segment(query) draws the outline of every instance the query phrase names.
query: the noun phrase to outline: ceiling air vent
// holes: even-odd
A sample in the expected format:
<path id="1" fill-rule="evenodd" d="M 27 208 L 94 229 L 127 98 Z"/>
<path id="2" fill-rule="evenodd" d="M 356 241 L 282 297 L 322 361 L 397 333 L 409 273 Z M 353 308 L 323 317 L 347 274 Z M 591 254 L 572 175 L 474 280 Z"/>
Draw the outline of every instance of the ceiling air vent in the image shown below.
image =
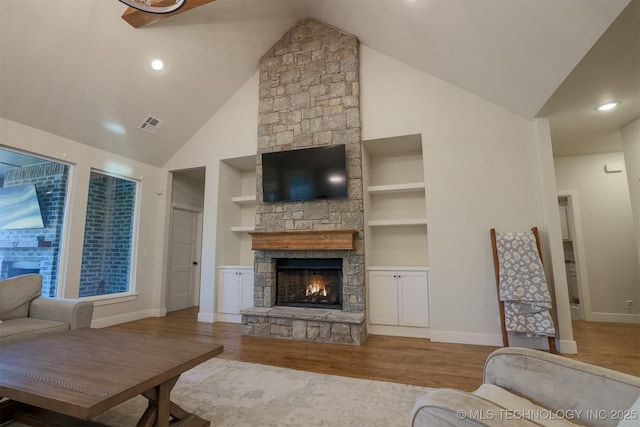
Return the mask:
<path id="1" fill-rule="evenodd" d="M 164 121 L 157 118 L 149 114 L 146 119 L 138 126 L 138 130 L 139 129 L 153 135 L 155 135 L 157 131 L 164 123 Z"/>

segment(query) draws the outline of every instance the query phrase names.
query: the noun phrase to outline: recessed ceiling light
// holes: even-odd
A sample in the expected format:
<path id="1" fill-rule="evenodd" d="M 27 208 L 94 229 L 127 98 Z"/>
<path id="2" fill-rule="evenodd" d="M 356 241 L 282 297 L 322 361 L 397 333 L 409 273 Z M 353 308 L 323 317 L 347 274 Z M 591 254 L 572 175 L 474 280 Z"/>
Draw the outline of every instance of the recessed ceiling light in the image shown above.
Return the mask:
<path id="1" fill-rule="evenodd" d="M 119 123 L 108 121 L 109 122 L 104 122 L 102 123 L 102 127 L 110 131 L 115 134 L 120 135 L 125 135 L 126 131 L 123 125 Z"/>
<path id="2" fill-rule="evenodd" d="M 601 111 L 608 111 L 613 109 L 617 107 L 620 103 L 619 101 L 615 101 L 613 102 L 609 102 L 602 104 L 597 107 L 596 106 L 596 110 Z"/>
<path id="3" fill-rule="evenodd" d="M 159 59 L 155 59 L 151 62 L 151 66 L 154 70 L 158 71 L 163 69 L 164 65 L 163 61 Z"/>

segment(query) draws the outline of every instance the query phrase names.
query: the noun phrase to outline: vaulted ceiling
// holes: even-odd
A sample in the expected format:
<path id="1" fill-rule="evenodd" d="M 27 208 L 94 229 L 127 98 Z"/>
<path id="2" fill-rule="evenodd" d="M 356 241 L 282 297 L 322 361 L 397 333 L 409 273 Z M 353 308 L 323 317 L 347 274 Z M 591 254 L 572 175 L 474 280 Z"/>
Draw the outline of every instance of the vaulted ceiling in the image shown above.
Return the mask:
<path id="1" fill-rule="evenodd" d="M 0 117 L 160 167 L 256 72 L 259 57 L 301 18 L 312 16 L 357 36 L 363 44 L 486 99 L 525 118 L 534 118 L 541 110 L 560 126 L 566 108 L 586 108 L 586 104 L 599 96 L 594 78 L 581 84 L 589 87 L 593 97 L 580 100 L 580 107 L 572 104 L 577 88 L 564 95 L 558 87 L 569 83 L 578 69 L 574 69 L 623 10 L 630 0 L 411 0 L 219 0 L 137 29 L 121 18 L 127 7 L 116 0 L 1 0 L 0 5 Z M 621 62 L 632 85 L 637 77 L 638 27 L 637 0 L 633 0 L 636 12 L 629 12 L 631 29 L 620 33 L 635 36 L 616 57 L 635 50 L 636 60 Z M 165 122 L 154 136 L 138 130 L 137 126 L 150 114 Z M 637 87 L 624 102 L 635 106 L 622 121 L 640 115 L 640 104 Z M 154 58 L 162 58 L 166 67 L 160 72 L 153 71 L 148 64 Z M 611 86 L 608 97 L 634 89 Z M 602 74 L 595 75 L 595 81 L 603 81 Z"/>

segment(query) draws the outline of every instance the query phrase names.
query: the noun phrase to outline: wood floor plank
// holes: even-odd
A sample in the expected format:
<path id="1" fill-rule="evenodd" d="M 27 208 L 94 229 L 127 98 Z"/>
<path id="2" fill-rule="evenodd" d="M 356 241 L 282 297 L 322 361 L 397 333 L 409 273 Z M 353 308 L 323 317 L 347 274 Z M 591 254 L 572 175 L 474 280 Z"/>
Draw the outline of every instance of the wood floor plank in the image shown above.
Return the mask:
<path id="1" fill-rule="evenodd" d="M 482 383 L 482 373 L 486 357 L 498 347 L 443 343 L 435 343 L 422 339 L 370 335 L 364 344 L 359 346 L 305 342 L 241 335 L 241 325 L 229 323 L 207 323 L 197 322 L 197 307 L 170 313 L 163 318 L 150 318 L 111 327 L 111 329 L 161 336 L 189 337 L 197 341 L 224 345 L 224 353 L 217 358 L 228 359 L 342 376 L 403 383 L 428 387 L 447 387 L 473 391 Z M 640 376 L 640 325 L 585 322 L 575 322 L 574 333 L 580 354 L 568 357 L 638 376 Z"/>
<path id="2" fill-rule="evenodd" d="M 579 355 L 568 355 L 568 357 L 634 375 L 640 376 L 640 324 L 575 321 L 573 323 L 574 337 L 578 346 Z"/>

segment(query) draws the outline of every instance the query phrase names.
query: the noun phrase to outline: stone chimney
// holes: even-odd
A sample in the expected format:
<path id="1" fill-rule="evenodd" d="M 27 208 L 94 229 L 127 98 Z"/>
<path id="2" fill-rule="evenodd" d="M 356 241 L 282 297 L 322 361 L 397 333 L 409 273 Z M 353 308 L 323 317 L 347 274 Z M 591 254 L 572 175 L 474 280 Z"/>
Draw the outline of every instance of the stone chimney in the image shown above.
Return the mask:
<path id="1" fill-rule="evenodd" d="M 357 331 L 346 331 L 350 335 L 359 335 L 354 340 L 331 337 L 321 340 L 333 342 L 361 342 L 367 337 L 364 323 L 365 301 L 364 229 L 362 167 L 359 97 L 359 43 L 356 37 L 312 18 L 300 20 L 260 59 L 257 178 L 256 232 L 283 232 L 329 230 L 356 230 L 354 250 L 299 250 L 293 251 L 271 250 L 256 250 L 255 255 L 255 285 L 254 302 L 255 308 L 269 308 L 275 305 L 275 287 L 274 258 L 343 258 L 343 313 L 351 315 L 349 323 L 357 316 L 361 321 Z M 263 153 L 334 145 L 345 144 L 346 152 L 348 197 L 344 199 L 329 199 L 298 202 L 263 203 L 261 157 Z M 251 316 L 242 316 L 246 332 L 261 335 L 268 335 L 251 327 Z"/>

